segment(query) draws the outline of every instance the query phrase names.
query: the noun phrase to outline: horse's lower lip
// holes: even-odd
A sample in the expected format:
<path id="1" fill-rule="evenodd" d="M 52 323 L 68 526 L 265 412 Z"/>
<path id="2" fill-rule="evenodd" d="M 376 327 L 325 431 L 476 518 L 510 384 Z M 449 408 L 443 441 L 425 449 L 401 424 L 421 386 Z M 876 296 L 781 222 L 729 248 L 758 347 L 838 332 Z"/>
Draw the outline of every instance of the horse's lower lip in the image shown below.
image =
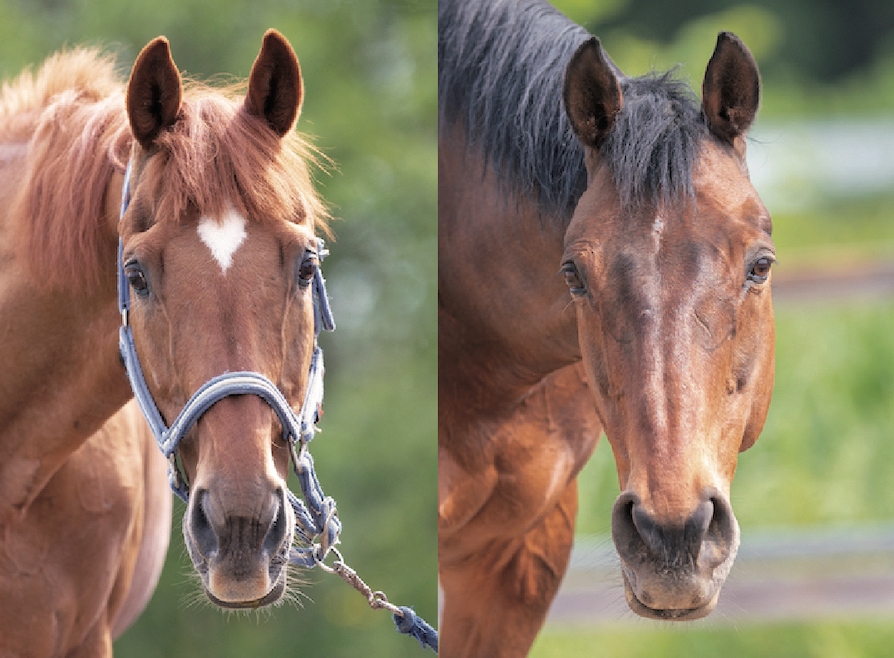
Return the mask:
<path id="1" fill-rule="evenodd" d="M 627 574 L 622 571 L 626 599 L 631 610 L 640 616 L 651 619 L 669 621 L 690 621 L 700 619 L 711 613 L 715 607 L 719 596 L 719 591 L 703 605 L 694 608 L 668 609 L 656 609 L 643 604 L 637 597 L 629 582 Z"/>
<path id="2" fill-rule="evenodd" d="M 214 596 L 206 587 L 205 590 L 206 595 L 212 603 L 219 607 L 229 609 L 257 609 L 277 602 L 282 596 L 285 590 L 286 582 L 284 573 L 283 575 L 266 595 L 258 599 L 247 601 L 223 601 Z"/>

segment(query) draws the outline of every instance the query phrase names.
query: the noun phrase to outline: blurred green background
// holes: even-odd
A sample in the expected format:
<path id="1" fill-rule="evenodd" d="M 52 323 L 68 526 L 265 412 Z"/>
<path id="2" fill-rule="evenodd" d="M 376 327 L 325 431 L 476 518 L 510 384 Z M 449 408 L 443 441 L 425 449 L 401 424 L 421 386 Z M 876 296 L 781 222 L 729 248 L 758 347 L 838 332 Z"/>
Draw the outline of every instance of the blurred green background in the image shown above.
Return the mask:
<path id="1" fill-rule="evenodd" d="M 321 193 L 333 206 L 337 239 L 324 266 L 339 330 L 321 338 L 327 357 L 326 417 L 312 447 L 323 488 L 339 501 L 345 557 L 374 588 L 383 588 L 394 602 L 412 605 L 431 622 L 436 619 L 436 348 L 436 5 L 427 0 L 0 0 L 0 77 L 8 78 L 61 46 L 90 43 L 119 54 L 123 78 L 141 46 L 160 33 L 169 37 L 177 64 L 193 77 L 247 75 L 266 27 L 276 27 L 290 39 L 301 61 L 307 92 L 299 126 L 336 165 L 317 174 Z M 861 266 L 884 267 L 894 260 L 894 119 L 894 4 L 886 0 L 553 0 L 560 9 L 601 37 L 612 58 L 630 75 L 681 64 L 680 72 L 697 90 L 719 30 L 734 30 L 753 50 L 763 73 L 763 105 L 749 148 L 754 181 L 773 215 L 778 256 L 777 283 L 808 268 L 833 277 Z M 843 298 L 777 299 L 777 381 L 766 429 L 754 448 L 741 456 L 732 501 L 745 536 L 754 531 L 889 523 L 894 514 L 894 298 L 855 294 Z M 394 632 L 388 614 L 369 610 L 360 596 L 335 577 L 309 572 L 300 609 L 291 604 L 264 613 L 226 614 L 203 602 L 185 554 L 176 517 L 165 572 L 147 612 L 116 644 L 116 656 L 424 656 L 415 642 Z M 663 626 L 634 624 L 587 628 L 546 627 L 532 654 L 535 658 L 590 656 L 806 656 L 821 658 L 888 656 L 894 643 L 894 619 L 868 618 L 768 624 Z M 603 441 L 582 476 L 579 533 L 605 535 L 618 486 L 609 447 Z"/>
<path id="2" fill-rule="evenodd" d="M 824 528 L 889 527 L 894 520 L 894 297 L 853 288 L 844 294 L 823 294 L 838 278 L 857 271 L 886 272 L 889 291 L 894 252 L 894 2 L 887 0 L 553 0 L 556 7 L 600 37 L 607 51 L 626 74 L 637 75 L 681 64 L 679 72 L 699 92 L 706 65 L 721 29 L 736 32 L 752 50 L 763 73 L 762 111 L 750 135 L 749 162 L 753 180 L 771 212 L 779 262 L 774 271 L 774 290 L 806 272 L 826 278 L 817 295 L 776 295 L 777 375 L 773 401 L 763 434 L 755 446 L 741 456 L 731 492 L 745 543 L 750 535 Z M 876 615 L 843 615 L 804 621 L 757 622 L 715 619 L 689 624 L 648 623 L 621 612 L 616 623 L 584 626 L 548 625 L 534 646 L 533 658 L 622 657 L 778 657 L 856 658 L 894 655 L 894 616 L 889 612 Z M 609 538 L 611 506 L 619 490 L 610 448 L 603 439 L 581 477 L 578 535 Z M 618 609 L 626 607 L 617 582 Z"/>
<path id="3" fill-rule="evenodd" d="M 305 101 L 298 127 L 335 165 L 316 174 L 320 191 L 333 209 L 336 238 L 324 266 L 338 330 L 320 337 L 326 356 L 326 415 L 312 449 L 323 489 L 339 502 L 344 557 L 374 589 L 383 589 L 394 603 L 410 605 L 431 622 L 436 623 L 436 253 L 436 3 L 401 0 L 0 0 L 0 75 L 5 80 L 64 45 L 92 44 L 118 54 L 123 81 L 140 47 L 159 34 L 168 36 L 177 65 L 192 77 L 247 76 L 267 27 L 276 27 L 290 40 L 300 59 L 305 82 Z M 246 614 L 222 613 L 205 602 L 184 551 L 178 522 L 184 506 L 175 500 L 175 518 L 167 564 L 152 602 L 138 622 L 115 643 L 118 657 L 331 656 L 420 656 L 423 652 L 416 641 L 396 633 L 388 612 L 370 610 L 361 596 L 336 577 L 315 571 L 304 574 L 300 608 L 290 603 L 270 611 Z"/>

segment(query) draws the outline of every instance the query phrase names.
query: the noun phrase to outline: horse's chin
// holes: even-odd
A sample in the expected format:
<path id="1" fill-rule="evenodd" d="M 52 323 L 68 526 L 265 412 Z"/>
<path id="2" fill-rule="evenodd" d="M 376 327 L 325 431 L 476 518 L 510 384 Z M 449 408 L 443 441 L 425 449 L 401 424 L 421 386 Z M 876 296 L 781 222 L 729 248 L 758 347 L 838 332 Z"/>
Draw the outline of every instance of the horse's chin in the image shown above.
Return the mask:
<path id="1" fill-rule="evenodd" d="M 721 588 L 717 587 L 712 597 L 702 604 L 689 608 L 653 608 L 643 603 L 637 596 L 626 572 L 622 570 L 625 594 L 628 605 L 633 612 L 642 617 L 649 619 L 665 621 L 692 621 L 706 617 L 715 609 L 718 602 Z"/>
<path id="2" fill-rule="evenodd" d="M 228 601 L 222 600 L 213 595 L 207 587 L 204 587 L 205 593 L 209 600 L 216 606 L 227 609 L 256 609 L 276 603 L 282 598 L 286 590 L 286 570 L 284 569 L 279 578 L 268 593 L 262 597 L 254 600 L 242 601 Z"/>

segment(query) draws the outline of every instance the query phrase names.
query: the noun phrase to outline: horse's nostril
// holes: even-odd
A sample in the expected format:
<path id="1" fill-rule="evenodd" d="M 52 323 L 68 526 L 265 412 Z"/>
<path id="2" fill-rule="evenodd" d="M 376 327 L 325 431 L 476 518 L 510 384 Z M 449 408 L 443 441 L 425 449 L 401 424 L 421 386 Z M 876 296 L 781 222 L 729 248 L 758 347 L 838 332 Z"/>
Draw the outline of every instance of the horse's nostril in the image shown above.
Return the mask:
<path id="1" fill-rule="evenodd" d="M 264 549 L 271 555 L 276 555 L 282 550 L 283 544 L 289 539 L 289 521 L 285 504 L 285 496 L 282 490 L 278 489 L 274 496 L 275 500 L 272 520 L 266 536 L 264 540 Z"/>
<path id="2" fill-rule="evenodd" d="M 215 553 L 219 546 L 218 538 L 210 520 L 207 509 L 209 498 L 207 490 L 200 490 L 193 493 L 189 513 L 189 526 L 196 548 L 206 557 Z"/>
<path id="3" fill-rule="evenodd" d="M 684 524 L 682 541 L 683 547 L 694 560 L 698 559 L 709 525 L 713 519 L 715 506 L 711 500 L 706 500 L 699 505 L 691 516 Z"/>
<path id="4" fill-rule="evenodd" d="M 643 536 L 634 519 L 634 512 L 640 499 L 633 493 L 624 493 L 617 499 L 612 512 L 612 534 L 614 542 L 619 553 L 622 557 L 626 556 L 630 557 L 649 550 Z"/>
<path id="5" fill-rule="evenodd" d="M 630 503 L 630 517 L 634 527 L 634 531 L 640 536 L 650 553 L 657 554 L 661 553 L 666 542 L 665 538 L 665 534 L 662 529 L 650 514 L 644 509 L 642 505 Z"/>
<path id="6" fill-rule="evenodd" d="M 731 507 L 728 501 L 722 496 L 716 496 L 710 499 L 712 514 L 703 536 L 701 558 L 702 563 L 714 567 L 725 561 L 736 548 L 737 540 L 737 524 Z"/>

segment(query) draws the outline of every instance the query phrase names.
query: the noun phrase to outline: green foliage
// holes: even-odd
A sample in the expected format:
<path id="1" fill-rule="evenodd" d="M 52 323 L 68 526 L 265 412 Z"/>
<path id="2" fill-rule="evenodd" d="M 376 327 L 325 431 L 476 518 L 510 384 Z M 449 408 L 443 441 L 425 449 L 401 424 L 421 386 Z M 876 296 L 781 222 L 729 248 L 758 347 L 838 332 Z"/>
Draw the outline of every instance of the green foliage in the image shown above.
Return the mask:
<path id="1" fill-rule="evenodd" d="M 764 87 L 761 116 L 794 118 L 888 114 L 894 102 L 894 11 L 888 0 L 747 0 L 679 0 L 669 5 L 665 0 L 554 0 L 552 4 L 599 36 L 611 56 L 624 72 L 631 76 L 681 65 L 682 74 L 699 90 L 705 66 L 715 44 L 717 32 L 725 29 L 737 33 L 753 52 L 761 69 Z"/>
<path id="2" fill-rule="evenodd" d="M 889 48 L 894 24 L 894 11 L 887 0 L 684 0 L 668 3 L 663 0 L 590 0 L 588 12 L 584 0 L 557 0 L 555 4 L 596 33 L 610 37 L 615 33 L 663 46 L 684 40 L 692 26 L 736 13 L 763 14 L 762 23 L 767 26 L 766 18 L 771 18 L 773 50 L 763 63 L 773 76 L 782 71 L 792 71 L 801 79 L 824 83 L 839 82 L 870 65 Z M 760 42 L 760 31 L 743 30 L 742 37 L 748 35 Z M 735 29 L 732 22 L 722 29 Z"/>
<path id="3" fill-rule="evenodd" d="M 714 627 L 704 623 L 680 624 L 643 624 L 634 630 L 608 628 L 597 631 L 580 629 L 560 633 L 555 630 L 546 630 L 539 637 L 529 658 L 572 658 L 580 656 L 609 656 L 613 658 L 653 658 L 657 656 L 684 656 L 688 658 L 715 658 L 720 655 L 741 658 L 880 658 L 890 656 L 892 635 L 889 622 L 869 620 L 857 623 L 830 622 L 818 623 L 790 623 L 775 625 L 744 626 L 740 628 Z"/>
<path id="4" fill-rule="evenodd" d="M 831 257 L 838 267 L 856 261 L 882 257 L 894 252 L 894 222 L 892 216 L 894 197 L 886 194 L 844 199 L 830 198 L 804 212 L 779 212 L 773 214 L 773 239 L 783 268 L 793 265 L 812 263 L 819 264 Z"/>
<path id="5" fill-rule="evenodd" d="M 140 47 L 160 33 L 169 37 L 176 63 L 194 78 L 247 76 L 266 28 L 275 26 L 290 40 L 301 61 L 306 98 L 298 126 L 333 163 L 315 177 L 336 218 L 330 256 L 323 265 L 339 330 L 320 338 L 327 357 L 326 410 L 321 432 L 311 447 L 324 490 L 338 501 L 344 528 L 341 548 L 346 560 L 373 589 L 383 589 L 394 603 L 412 606 L 429 621 L 436 622 L 436 282 L 436 4 L 408 0 L 49 0 L 0 0 L 0 76 L 6 79 L 60 47 L 88 43 L 118 52 L 123 80 Z M 418 657 L 422 652 L 416 641 L 396 633 L 388 612 L 370 610 L 361 596 L 336 577 L 315 571 L 303 574 L 298 603 L 259 613 L 226 614 L 205 603 L 183 548 L 179 521 L 175 521 L 165 572 L 146 613 L 115 643 L 116 656 L 282 656 L 291 655 Z"/>
<path id="6" fill-rule="evenodd" d="M 782 35 L 781 27 L 775 15 L 760 7 L 742 5 L 703 15 L 682 26 L 673 40 L 663 43 L 645 39 L 622 28 L 612 29 L 602 32 L 598 27 L 594 30 L 600 35 L 608 52 L 621 69 L 630 75 L 641 75 L 652 70 L 662 70 L 681 65 L 686 77 L 696 89 L 700 87 L 706 65 L 711 56 L 719 31 L 731 31 L 737 34 L 749 47 L 759 62 L 773 54 Z"/>
<path id="7" fill-rule="evenodd" d="M 832 307 L 811 304 L 777 305 L 777 376 L 773 402 L 763 434 L 754 449 L 742 455 L 733 488 L 733 504 L 743 528 L 786 525 L 812 525 L 884 520 L 894 517 L 894 493 L 888 483 L 894 478 L 894 446 L 889 439 L 894 422 L 894 341 L 889 340 L 894 329 L 894 302 L 871 302 Z"/>

